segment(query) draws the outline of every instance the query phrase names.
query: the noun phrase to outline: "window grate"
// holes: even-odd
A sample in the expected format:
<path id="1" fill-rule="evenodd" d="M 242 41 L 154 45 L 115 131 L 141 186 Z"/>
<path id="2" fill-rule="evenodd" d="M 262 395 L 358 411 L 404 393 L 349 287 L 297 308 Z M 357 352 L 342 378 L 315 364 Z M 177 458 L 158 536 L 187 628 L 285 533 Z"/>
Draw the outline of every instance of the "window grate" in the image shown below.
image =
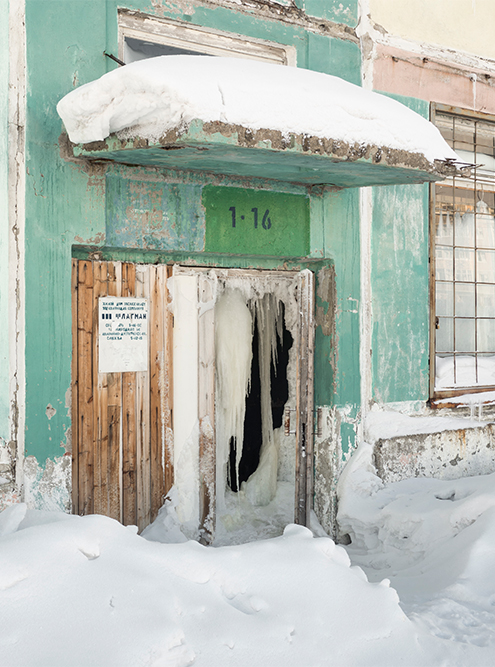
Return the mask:
<path id="1" fill-rule="evenodd" d="M 495 123 L 476 117 L 469 117 L 436 111 L 435 123 L 446 140 L 463 160 L 477 165 L 470 177 L 455 177 L 434 186 L 433 236 L 434 248 L 434 279 L 435 287 L 433 297 L 435 330 L 434 335 L 434 393 L 463 388 L 495 385 Z"/>

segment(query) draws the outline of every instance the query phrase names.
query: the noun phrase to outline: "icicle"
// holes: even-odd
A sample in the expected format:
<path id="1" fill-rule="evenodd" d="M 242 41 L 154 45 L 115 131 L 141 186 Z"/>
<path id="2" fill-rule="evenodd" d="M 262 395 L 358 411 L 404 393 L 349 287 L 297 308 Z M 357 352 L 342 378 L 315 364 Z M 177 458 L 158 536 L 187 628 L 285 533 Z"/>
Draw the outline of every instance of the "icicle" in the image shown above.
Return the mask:
<path id="1" fill-rule="evenodd" d="M 217 505 L 224 505 L 224 491 L 226 487 L 226 475 L 230 449 L 230 438 L 236 438 L 236 473 L 237 477 L 243 442 L 245 410 L 245 400 L 248 392 L 251 372 L 253 324 L 251 313 L 240 291 L 227 289 L 217 302 L 215 308 L 216 387 L 217 431 Z"/>
<path id="2" fill-rule="evenodd" d="M 281 341 L 283 337 L 283 316 L 280 304 L 272 294 L 265 294 L 263 298 L 254 301 L 254 307 L 258 324 L 261 395 L 262 441 L 259 464 L 256 470 L 242 486 L 242 488 L 253 505 L 267 505 L 275 496 L 277 484 L 278 452 L 273 433 L 273 423 L 271 401 L 271 364 L 277 365 L 277 336 Z"/>

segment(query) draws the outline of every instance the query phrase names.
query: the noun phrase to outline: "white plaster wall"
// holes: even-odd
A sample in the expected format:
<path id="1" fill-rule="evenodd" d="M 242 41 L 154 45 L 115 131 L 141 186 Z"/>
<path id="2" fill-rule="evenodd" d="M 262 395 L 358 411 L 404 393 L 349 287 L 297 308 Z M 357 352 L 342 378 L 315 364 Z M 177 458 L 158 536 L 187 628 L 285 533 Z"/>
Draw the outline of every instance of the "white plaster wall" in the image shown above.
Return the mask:
<path id="1" fill-rule="evenodd" d="M 372 21 L 388 33 L 404 39 L 432 44 L 454 50 L 458 50 L 485 58 L 495 58 L 495 41 L 493 37 L 493 28 L 495 24 L 495 0 L 369 0 L 369 4 Z"/>
<path id="2" fill-rule="evenodd" d="M 24 143 L 25 117 L 25 0 L 0 0 L 0 479 L 0 510 L 9 504 L 21 501 L 22 479 L 24 386 L 23 363 L 24 340 L 23 335 L 23 307 L 24 287 L 23 264 L 24 238 L 25 162 Z"/>
<path id="3" fill-rule="evenodd" d="M 69 513 L 71 509 L 71 489 L 72 485 L 71 464 L 71 458 L 70 453 L 52 460 L 47 458 L 45 466 L 39 465 L 35 457 L 31 456 L 26 457 L 23 468 L 24 476 L 24 487 L 23 500 L 27 505 L 29 509 L 52 511 L 62 511 Z"/>
<path id="4" fill-rule="evenodd" d="M 174 399 L 173 421 L 174 435 L 174 481 L 178 494 L 178 513 L 180 521 L 197 527 L 199 520 L 199 437 L 198 414 L 198 324 L 197 275 L 173 275 L 173 308 L 174 320 L 173 353 L 174 381 L 173 387 Z"/>

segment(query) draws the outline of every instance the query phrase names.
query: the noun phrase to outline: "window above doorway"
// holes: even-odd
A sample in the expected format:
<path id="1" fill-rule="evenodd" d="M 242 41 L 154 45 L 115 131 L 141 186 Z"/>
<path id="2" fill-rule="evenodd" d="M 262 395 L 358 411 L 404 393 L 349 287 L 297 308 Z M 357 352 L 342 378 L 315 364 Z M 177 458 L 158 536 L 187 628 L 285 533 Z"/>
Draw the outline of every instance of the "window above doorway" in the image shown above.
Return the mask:
<path id="1" fill-rule="evenodd" d="M 431 355 L 431 385 L 433 398 L 441 398 L 495 388 L 495 117 L 436 105 L 432 119 L 448 143 L 463 160 L 474 165 L 469 175 L 455 176 L 432 186 L 431 229 L 432 326 Z"/>
<path id="2" fill-rule="evenodd" d="M 296 66 L 296 50 L 294 46 L 282 44 L 188 24 L 179 21 L 154 17 L 127 10 L 121 9 L 119 13 L 119 58 L 127 64 L 142 59 L 164 55 L 202 55 L 235 57 L 258 60 L 271 63 L 292 66 Z"/>

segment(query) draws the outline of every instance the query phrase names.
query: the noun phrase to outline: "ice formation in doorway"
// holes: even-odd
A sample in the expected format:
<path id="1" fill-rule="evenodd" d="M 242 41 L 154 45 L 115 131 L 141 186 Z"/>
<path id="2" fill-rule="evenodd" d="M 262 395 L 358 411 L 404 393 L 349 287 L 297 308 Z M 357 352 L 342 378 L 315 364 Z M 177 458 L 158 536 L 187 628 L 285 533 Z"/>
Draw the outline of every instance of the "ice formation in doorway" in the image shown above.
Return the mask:
<path id="1" fill-rule="evenodd" d="M 282 341 L 284 325 L 282 304 L 273 293 L 267 292 L 262 295 L 252 295 L 248 300 L 240 289 L 227 288 L 217 302 L 215 308 L 217 443 L 217 509 L 221 511 L 225 508 L 222 490 L 227 488 L 227 470 L 230 452 L 230 440 L 235 437 L 235 488 L 239 488 L 239 466 L 243 452 L 245 410 L 251 374 L 253 336 L 255 319 L 258 327 L 259 364 L 260 372 L 262 441 L 259 464 L 248 480 L 242 483 L 241 490 L 252 505 L 259 506 L 268 505 L 274 498 L 277 490 L 278 448 L 273 426 L 271 399 L 271 366 L 277 363 L 277 340 Z"/>
<path id="2" fill-rule="evenodd" d="M 227 466 L 230 450 L 230 440 L 234 437 L 237 443 L 243 443 L 245 411 L 245 400 L 248 392 L 251 372 L 253 323 L 251 313 L 241 293 L 237 290 L 227 289 L 217 302 L 215 308 L 215 347 L 216 381 L 217 441 L 217 490 L 225 488 Z M 236 456 L 236 472 L 238 477 L 239 464 L 242 454 L 242 447 L 237 445 Z M 221 506 L 224 494 L 218 493 L 217 506 Z"/>

